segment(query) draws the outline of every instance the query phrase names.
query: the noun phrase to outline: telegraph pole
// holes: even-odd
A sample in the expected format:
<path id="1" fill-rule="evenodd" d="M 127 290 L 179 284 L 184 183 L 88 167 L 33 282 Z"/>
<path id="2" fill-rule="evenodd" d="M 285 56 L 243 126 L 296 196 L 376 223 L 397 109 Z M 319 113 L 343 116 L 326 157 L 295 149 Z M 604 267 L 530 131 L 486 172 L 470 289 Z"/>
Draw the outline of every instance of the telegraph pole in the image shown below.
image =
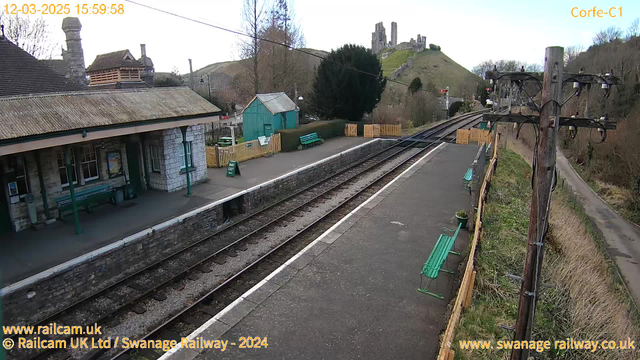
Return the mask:
<path id="1" fill-rule="evenodd" d="M 532 196 L 528 234 L 527 250 L 520 290 L 514 340 L 521 344 L 530 340 L 535 320 L 536 306 L 539 299 L 539 286 L 546 234 L 549 227 L 549 213 L 552 193 L 556 179 L 556 148 L 558 132 L 561 126 L 568 126 L 570 132 L 578 128 L 597 129 L 602 143 L 606 138 L 606 130 L 616 130 L 617 126 L 615 121 L 610 121 L 606 117 L 591 118 L 586 114 L 582 116 L 561 117 L 561 107 L 574 96 L 578 97 L 584 89 L 589 90 L 593 84 L 604 90 L 604 97 L 609 97 L 611 86 L 621 84 L 620 79 L 611 73 L 602 74 L 564 73 L 563 64 L 563 47 L 548 47 L 546 51 L 544 73 L 541 80 L 538 73 L 517 72 L 499 73 L 495 67 L 493 71 L 487 71 L 484 77 L 497 82 L 500 109 L 502 105 L 502 81 L 507 81 L 511 88 L 514 83 L 518 84 L 520 92 L 527 81 L 537 82 L 541 88 L 541 105 L 532 104 L 539 115 L 530 115 L 503 113 L 484 114 L 483 119 L 492 123 L 507 122 L 518 124 L 518 133 L 523 123 L 531 123 L 537 125 L 536 144 L 533 157 Z M 512 349 L 510 360 L 528 360 L 529 349 Z M 573 83 L 574 92 L 568 99 L 562 100 L 563 84 Z"/>
<path id="2" fill-rule="evenodd" d="M 194 77 L 193 74 L 192 63 L 192 59 L 188 59 L 189 63 L 190 72 L 189 76 L 190 80 L 190 86 L 193 91 L 195 91 Z"/>
<path id="3" fill-rule="evenodd" d="M 547 47 L 545 57 L 544 76 L 542 84 L 540 118 L 537 148 L 534 155 L 533 190 L 528 237 L 528 245 L 519 300 L 514 341 L 520 341 L 529 340 L 532 332 L 538 295 L 539 281 L 544 250 L 544 243 L 547 230 L 552 189 L 555 175 L 556 159 L 556 147 L 560 118 L 563 77 L 563 47 Z M 510 360 L 526 360 L 529 353 L 528 349 L 517 350 L 513 349 Z"/>

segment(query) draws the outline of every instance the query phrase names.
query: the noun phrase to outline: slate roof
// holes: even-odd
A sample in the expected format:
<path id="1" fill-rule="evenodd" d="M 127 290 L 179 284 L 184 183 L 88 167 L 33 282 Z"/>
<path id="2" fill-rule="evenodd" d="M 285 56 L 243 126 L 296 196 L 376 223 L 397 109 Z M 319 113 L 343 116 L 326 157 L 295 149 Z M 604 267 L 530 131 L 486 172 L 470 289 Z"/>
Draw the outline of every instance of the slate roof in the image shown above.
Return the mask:
<path id="1" fill-rule="evenodd" d="M 148 68 L 153 68 L 154 66 L 153 62 L 151 58 L 146 56 L 144 56 L 137 60 L 144 66 Z"/>
<path id="2" fill-rule="evenodd" d="M 140 61 L 136 60 L 128 50 L 121 50 L 115 52 L 104 54 L 98 55 L 92 64 L 86 69 L 87 73 L 96 71 L 113 69 L 117 68 L 126 67 L 143 68 L 144 66 Z M 130 55 L 133 60 L 126 60 L 124 59 L 127 54 Z"/>
<path id="3" fill-rule="evenodd" d="M 0 97 L 0 141 L 45 134 L 98 127 L 103 127 L 156 120 L 201 116 L 208 116 L 219 113 L 221 110 L 187 87 L 172 87 L 166 88 L 115 90 L 90 90 L 73 92 L 9 97 Z"/>
<path id="4" fill-rule="evenodd" d="M 256 98 L 260 100 L 265 107 L 274 115 L 278 113 L 286 112 L 296 110 L 296 106 L 294 102 L 283 92 L 279 92 L 277 93 L 257 94 Z"/>
<path id="5" fill-rule="evenodd" d="M 49 59 L 45 60 L 38 60 L 41 62 L 47 65 L 55 72 L 60 75 L 62 75 L 66 77 L 69 72 L 69 66 L 66 60 L 60 59 Z"/>
<path id="6" fill-rule="evenodd" d="M 0 35 L 0 96 L 5 96 L 40 93 L 68 91 L 82 90 L 82 87 L 64 76 L 57 73 L 53 70 L 44 62 L 38 60 L 19 47 Z"/>

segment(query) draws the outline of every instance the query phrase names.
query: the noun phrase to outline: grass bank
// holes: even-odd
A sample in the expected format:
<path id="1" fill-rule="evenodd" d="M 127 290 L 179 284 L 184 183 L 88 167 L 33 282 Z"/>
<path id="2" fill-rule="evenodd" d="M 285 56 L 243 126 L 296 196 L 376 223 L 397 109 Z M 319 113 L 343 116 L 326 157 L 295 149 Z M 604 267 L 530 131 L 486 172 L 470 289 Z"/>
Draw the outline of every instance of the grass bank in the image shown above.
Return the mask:
<path id="1" fill-rule="evenodd" d="M 630 189 L 611 184 L 598 179 L 597 173 L 586 170 L 584 165 L 577 164 L 573 158 L 568 158 L 572 166 L 591 188 L 596 193 L 611 207 L 622 217 L 629 221 L 640 225 L 640 208 L 634 207 L 633 194 Z"/>
<path id="2" fill-rule="evenodd" d="M 547 285 L 542 288 L 537 310 L 533 340 L 564 340 L 569 337 L 579 340 L 637 340 L 639 332 L 630 312 L 630 305 L 610 264 L 599 246 L 597 235 L 584 215 L 565 189 L 559 186 L 553 195 L 549 230 L 543 264 L 542 283 Z M 500 150 L 498 165 L 488 196 L 483 218 L 483 234 L 476 257 L 477 272 L 472 305 L 462 316 L 453 346 L 457 359 L 502 359 L 508 357 L 509 351 L 495 349 L 497 340 L 511 340 L 514 334 L 499 325 L 513 326 L 515 322 L 520 284 L 510 279 L 507 274 L 521 275 L 526 248 L 531 190 L 531 168 L 518 153 L 507 150 Z M 531 355 L 541 359 L 637 359 L 640 354 L 637 350 L 598 350 L 594 352 L 583 350 L 552 349 Z M 486 350 L 461 350 L 458 340 L 492 340 L 494 348 Z"/>
<path id="3" fill-rule="evenodd" d="M 388 76 L 403 64 L 407 62 L 409 57 L 410 57 L 415 53 L 410 50 L 399 50 L 393 52 L 384 59 L 381 60 L 382 64 L 383 72 L 384 76 Z"/>

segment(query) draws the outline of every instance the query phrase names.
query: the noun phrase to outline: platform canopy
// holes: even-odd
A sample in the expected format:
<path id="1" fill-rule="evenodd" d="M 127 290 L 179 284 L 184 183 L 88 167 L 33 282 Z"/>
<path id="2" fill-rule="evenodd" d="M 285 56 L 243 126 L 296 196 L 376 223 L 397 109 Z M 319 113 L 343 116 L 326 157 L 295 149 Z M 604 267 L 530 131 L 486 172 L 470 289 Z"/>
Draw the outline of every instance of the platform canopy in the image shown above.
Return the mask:
<path id="1" fill-rule="evenodd" d="M 187 87 L 166 88 L 68 92 L 0 97 L 0 156 L 13 153 L 110 137 L 198 124 L 208 122 L 217 121 L 221 110 L 207 101 Z"/>

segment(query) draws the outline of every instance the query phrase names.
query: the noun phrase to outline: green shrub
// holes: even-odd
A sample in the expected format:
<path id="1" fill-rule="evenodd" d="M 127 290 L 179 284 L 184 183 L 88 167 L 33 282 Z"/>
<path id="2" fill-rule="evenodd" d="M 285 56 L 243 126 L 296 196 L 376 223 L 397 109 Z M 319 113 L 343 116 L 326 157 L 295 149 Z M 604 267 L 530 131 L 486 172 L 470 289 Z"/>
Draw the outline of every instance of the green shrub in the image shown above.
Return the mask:
<path id="1" fill-rule="evenodd" d="M 320 138 L 325 139 L 344 135 L 345 120 L 330 120 L 328 121 L 316 121 L 312 123 L 303 125 L 294 129 L 288 129 L 278 130 L 277 133 L 281 134 L 281 145 L 282 151 L 293 151 L 297 150 L 300 143 L 300 137 L 306 135 L 316 132 Z"/>

